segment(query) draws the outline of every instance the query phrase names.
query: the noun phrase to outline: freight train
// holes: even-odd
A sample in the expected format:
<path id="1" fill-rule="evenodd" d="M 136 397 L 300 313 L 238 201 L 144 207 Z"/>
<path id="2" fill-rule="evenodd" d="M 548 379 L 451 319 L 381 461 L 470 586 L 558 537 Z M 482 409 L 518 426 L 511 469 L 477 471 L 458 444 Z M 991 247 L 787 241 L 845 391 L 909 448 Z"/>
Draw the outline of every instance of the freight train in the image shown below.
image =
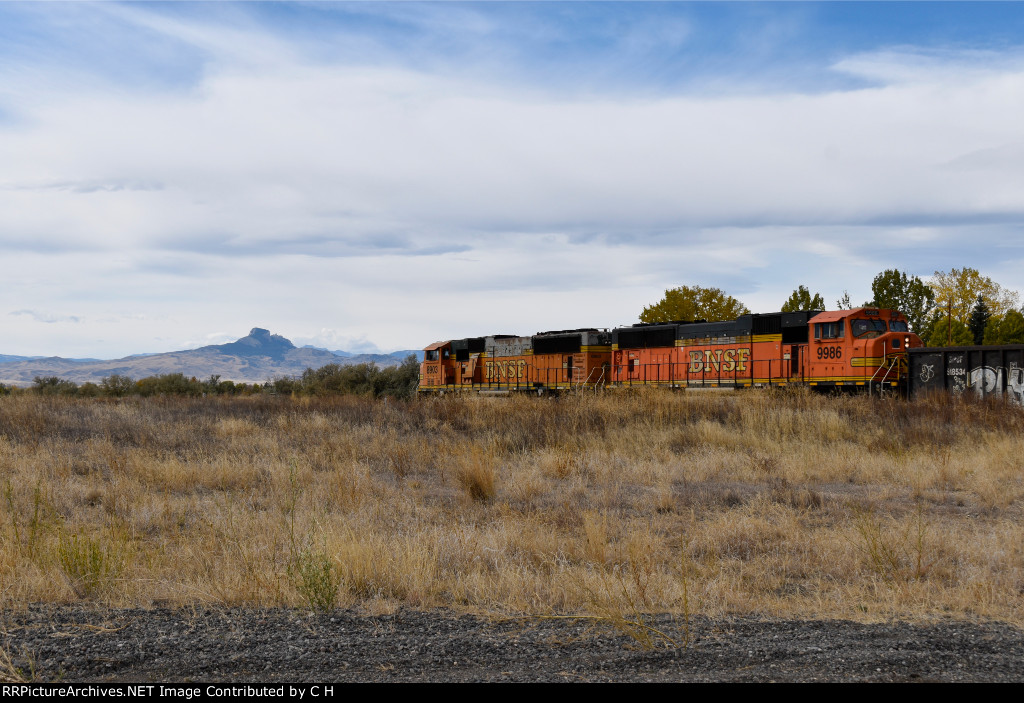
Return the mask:
<path id="1" fill-rule="evenodd" d="M 593 328 L 543 332 L 530 336 L 496 335 L 435 342 L 426 348 L 420 371 L 419 391 L 424 394 L 464 391 L 501 394 L 515 392 L 553 393 L 573 389 L 643 386 L 678 388 L 734 388 L 803 385 L 813 388 L 858 391 L 907 390 L 909 377 L 908 351 L 924 346 L 918 336 L 910 331 L 905 316 L 896 310 L 862 307 L 849 310 L 748 314 L 726 322 L 684 321 L 636 324 L 609 330 Z"/>

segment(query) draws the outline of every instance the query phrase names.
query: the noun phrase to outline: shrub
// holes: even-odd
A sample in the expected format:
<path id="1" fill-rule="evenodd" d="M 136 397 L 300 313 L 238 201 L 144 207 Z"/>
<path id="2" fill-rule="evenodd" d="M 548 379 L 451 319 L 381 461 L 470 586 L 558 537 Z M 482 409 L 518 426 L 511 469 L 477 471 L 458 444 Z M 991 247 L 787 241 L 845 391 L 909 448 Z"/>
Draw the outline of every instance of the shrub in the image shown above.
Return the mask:
<path id="1" fill-rule="evenodd" d="M 117 374 L 113 374 L 105 377 L 101 380 L 100 386 L 104 395 L 112 397 L 122 397 L 132 393 L 135 389 L 135 381 L 130 377 Z"/>
<path id="2" fill-rule="evenodd" d="M 295 558 L 289 570 L 299 594 L 303 597 L 311 609 L 327 612 L 335 606 L 341 579 L 338 569 L 325 553 L 303 550 Z"/>
<path id="3" fill-rule="evenodd" d="M 44 395 L 76 395 L 78 391 L 78 386 L 74 382 L 54 376 L 43 377 L 37 376 L 33 379 L 35 384 L 33 390 Z"/>
<path id="4" fill-rule="evenodd" d="M 62 535 L 58 547 L 58 559 L 61 569 L 67 578 L 72 589 L 80 598 L 91 598 L 101 593 L 119 573 L 121 560 L 117 559 L 116 550 L 112 550 L 98 538 L 92 538 L 80 534 L 68 536 Z"/>
<path id="5" fill-rule="evenodd" d="M 400 398 L 408 398 L 414 396 L 419 383 L 419 363 L 415 355 L 410 355 L 399 365 L 381 370 L 375 379 L 374 386 L 374 393 L 375 397 L 388 396 Z"/>

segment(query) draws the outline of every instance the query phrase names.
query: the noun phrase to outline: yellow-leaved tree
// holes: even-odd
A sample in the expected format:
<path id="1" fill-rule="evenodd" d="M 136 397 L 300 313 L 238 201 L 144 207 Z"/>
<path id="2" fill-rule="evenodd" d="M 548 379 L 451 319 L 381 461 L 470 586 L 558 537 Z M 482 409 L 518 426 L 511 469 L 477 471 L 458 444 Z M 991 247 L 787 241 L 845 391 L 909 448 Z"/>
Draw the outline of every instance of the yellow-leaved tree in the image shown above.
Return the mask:
<path id="1" fill-rule="evenodd" d="M 718 288 L 705 288 L 698 286 L 682 286 L 665 291 L 665 296 L 661 301 L 645 308 L 640 315 L 641 322 L 662 322 L 680 320 L 692 321 L 702 319 L 710 322 L 732 320 L 749 312 L 745 305 Z"/>
<path id="2" fill-rule="evenodd" d="M 948 272 L 936 271 L 933 277 L 928 283 L 935 293 L 935 308 L 941 314 L 951 314 L 952 319 L 967 325 L 980 295 L 992 316 L 1002 316 L 1018 305 L 1018 292 L 1004 288 L 990 278 L 982 275 L 975 269 L 966 267 L 962 269 L 952 269 Z"/>

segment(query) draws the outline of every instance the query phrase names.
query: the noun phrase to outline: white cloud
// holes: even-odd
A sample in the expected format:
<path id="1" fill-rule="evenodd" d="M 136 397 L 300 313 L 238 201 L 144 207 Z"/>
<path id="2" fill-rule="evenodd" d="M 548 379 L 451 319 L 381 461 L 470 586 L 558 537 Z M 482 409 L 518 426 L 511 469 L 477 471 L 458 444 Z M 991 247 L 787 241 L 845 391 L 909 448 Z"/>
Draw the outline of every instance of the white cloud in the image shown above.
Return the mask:
<path id="1" fill-rule="evenodd" d="M 161 351 L 146 344 L 188 344 L 243 335 L 254 325 L 329 348 L 402 348 L 453 335 L 628 322 L 667 287 L 687 283 L 721 286 L 758 309 L 775 308 L 798 283 L 820 290 L 831 303 L 846 288 L 857 299 L 876 272 L 893 267 L 970 265 L 982 256 L 951 245 L 951 224 L 1018 222 L 1024 213 L 1024 129 L 1024 67 L 1014 60 L 975 54 L 925 58 L 911 52 L 866 54 L 839 61 L 834 68 L 875 82 L 871 87 L 821 94 L 670 95 L 644 98 L 559 96 L 487 83 L 479 79 L 381 67 L 330 66 L 302 60 L 288 44 L 244 25 L 229 33 L 116 5 L 106 10 L 200 48 L 213 58 L 193 90 L 160 93 L 123 91 L 86 84 L 7 82 L 5 96 L 17 98 L 23 121 L 0 129 L 0 243 L 13 287 L 0 300 L 14 310 L 75 309 L 92 334 L 75 352 L 67 338 L 30 331 L 29 315 L 17 316 L 9 339 L 35 340 L 36 348 L 4 348 L 3 353 L 39 353 L 41 344 L 68 353 Z M 239 321 L 239 331 L 206 336 L 226 318 Z M 1015 269 L 1005 267 L 1005 285 L 1024 287 Z M 985 224 L 996 239 L 1009 231 Z M 685 42 L 686 27 L 669 32 Z"/>

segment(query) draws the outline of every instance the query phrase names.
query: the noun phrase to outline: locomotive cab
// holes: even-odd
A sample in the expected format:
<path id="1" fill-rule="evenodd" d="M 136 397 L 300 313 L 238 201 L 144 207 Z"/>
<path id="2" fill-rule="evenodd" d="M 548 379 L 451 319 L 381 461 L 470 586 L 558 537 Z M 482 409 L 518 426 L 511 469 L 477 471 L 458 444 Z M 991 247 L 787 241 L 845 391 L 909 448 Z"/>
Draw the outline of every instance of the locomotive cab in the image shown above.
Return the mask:
<path id="1" fill-rule="evenodd" d="M 451 341 L 443 341 L 432 344 L 424 349 L 424 360 L 421 364 L 419 390 L 424 391 L 439 390 L 450 384 L 454 383 L 454 362 Z"/>
<path id="2" fill-rule="evenodd" d="M 814 386 L 868 386 L 872 388 L 895 387 L 906 377 L 907 349 L 923 346 L 919 337 L 910 331 L 906 318 L 896 310 L 863 307 L 856 309 L 821 313 L 810 320 L 812 331 L 808 356 L 808 376 Z"/>

